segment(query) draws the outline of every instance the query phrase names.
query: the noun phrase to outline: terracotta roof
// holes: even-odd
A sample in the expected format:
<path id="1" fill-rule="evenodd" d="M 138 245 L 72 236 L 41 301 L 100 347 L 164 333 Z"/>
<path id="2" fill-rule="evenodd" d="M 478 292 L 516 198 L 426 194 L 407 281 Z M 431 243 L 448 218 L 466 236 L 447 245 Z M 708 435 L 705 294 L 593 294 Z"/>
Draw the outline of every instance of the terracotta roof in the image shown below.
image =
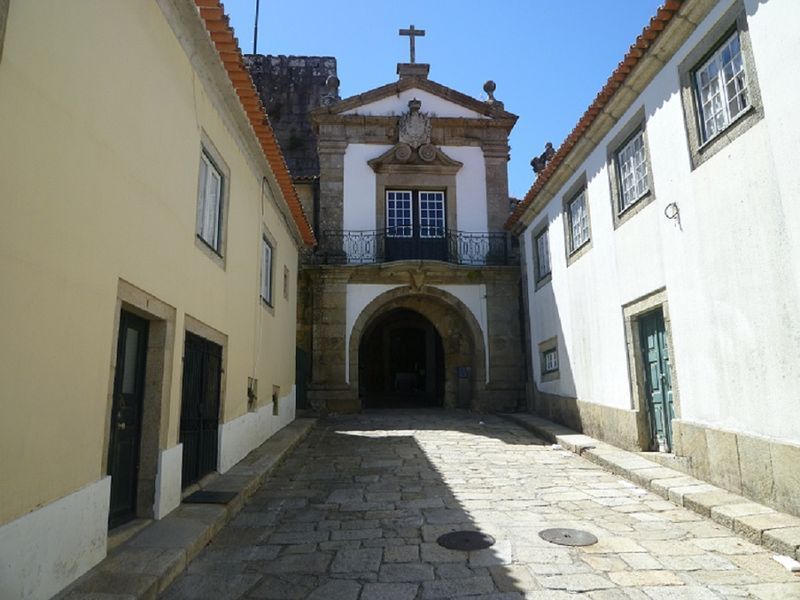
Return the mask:
<path id="1" fill-rule="evenodd" d="M 222 4 L 219 0 L 195 0 L 196 5 L 227 72 L 234 89 L 249 120 L 267 161 L 274 174 L 288 207 L 299 230 L 304 243 L 309 246 L 315 246 L 316 240 L 313 231 L 305 215 L 284 158 L 277 141 L 267 115 L 247 69 L 244 64 L 241 51 Z"/>
<path id="2" fill-rule="evenodd" d="M 506 229 L 510 229 L 521 217 L 555 173 L 577 143 L 582 137 L 625 81 L 629 75 L 684 3 L 686 0 L 667 0 L 659 9 L 631 46 L 629 50 L 581 118 L 544 169 L 539 175 L 523 199 L 505 223 Z"/>

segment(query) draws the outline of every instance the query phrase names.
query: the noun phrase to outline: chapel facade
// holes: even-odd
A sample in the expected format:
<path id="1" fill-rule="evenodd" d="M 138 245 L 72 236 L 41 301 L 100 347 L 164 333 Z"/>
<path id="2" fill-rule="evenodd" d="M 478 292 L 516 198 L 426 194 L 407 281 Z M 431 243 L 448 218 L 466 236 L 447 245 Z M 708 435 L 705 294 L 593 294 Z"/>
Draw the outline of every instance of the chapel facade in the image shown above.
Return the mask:
<path id="1" fill-rule="evenodd" d="M 298 357 L 309 365 L 298 369 L 298 379 L 307 374 L 306 406 L 322 412 L 348 412 L 372 407 L 435 406 L 484 410 L 514 409 L 524 398 L 524 364 L 519 313 L 520 297 L 518 255 L 503 225 L 509 213 L 507 166 L 509 155 L 508 136 L 517 119 L 494 98 L 494 83 L 486 82 L 487 101 L 478 100 L 428 79 L 429 65 L 414 62 L 398 64 L 396 81 L 347 99 L 339 99 L 335 70 L 317 94 L 319 105 L 308 115 L 315 136 L 319 170 L 315 179 L 306 173 L 294 180 L 301 197 L 306 198 L 319 244 L 304 260 L 299 288 Z M 272 56 L 273 78 L 283 70 Z M 264 58 L 247 57 L 252 67 Z M 283 57 L 300 67 L 299 57 Z"/>

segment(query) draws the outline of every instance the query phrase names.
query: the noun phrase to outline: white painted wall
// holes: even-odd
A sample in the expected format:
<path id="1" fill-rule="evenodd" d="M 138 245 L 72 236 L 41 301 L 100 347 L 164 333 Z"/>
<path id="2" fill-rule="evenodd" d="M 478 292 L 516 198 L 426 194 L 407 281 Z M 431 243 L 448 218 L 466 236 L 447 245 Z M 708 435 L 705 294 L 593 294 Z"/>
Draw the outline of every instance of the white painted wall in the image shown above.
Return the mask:
<path id="1" fill-rule="evenodd" d="M 352 332 L 358 318 L 367 305 L 380 295 L 403 285 L 367 284 L 347 284 L 346 289 L 346 296 L 345 381 L 350 384 L 349 373 L 349 349 Z M 485 350 L 486 371 L 487 383 L 489 374 L 489 366 L 486 288 L 482 285 L 443 285 L 431 286 L 453 295 L 466 305 L 481 328 Z"/>
<path id="2" fill-rule="evenodd" d="M 171 448 L 161 451 L 158 460 L 158 469 L 156 477 L 156 485 L 154 507 L 154 515 L 156 519 L 160 519 L 179 506 L 181 501 L 182 467 L 182 443 Z"/>
<path id="3" fill-rule="evenodd" d="M 415 88 L 403 91 L 399 94 L 384 98 L 372 103 L 346 111 L 342 114 L 355 114 L 375 116 L 386 115 L 399 115 L 408 112 L 408 102 L 414 98 L 422 102 L 420 111 L 432 117 L 456 117 L 479 118 L 489 118 L 472 110 L 439 97 L 426 91 Z"/>
<path id="4" fill-rule="evenodd" d="M 110 477 L 105 477 L 79 490 L 0 527 L 0 599 L 35 600 L 49 598 L 72 582 L 103 559 L 106 555 L 106 548 L 110 491 Z"/>
<path id="5" fill-rule="evenodd" d="M 273 405 L 270 403 L 229 422 L 219 425 L 219 472 L 223 473 L 227 471 L 242 459 L 250 452 L 295 419 L 296 405 L 296 385 L 292 385 L 290 392 L 282 397 L 278 398 L 278 415 L 273 415 Z"/>
<path id="6" fill-rule="evenodd" d="M 343 171 L 344 172 L 343 209 L 343 229 L 347 231 L 372 231 L 381 227 L 376 227 L 376 174 L 366 162 L 372 159 L 377 158 L 392 147 L 388 145 L 366 144 L 349 144 L 345 150 Z"/>
<path id="7" fill-rule="evenodd" d="M 488 221 L 486 187 L 486 170 L 483 152 L 480 147 L 458 146 L 443 146 L 441 150 L 451 158 L 463 163 L 463 167 L 456 174 L 456 201 L 457 215 L 455 224 L 448 224 L 449 228 L 469 232 L 488 232 Z"/>
<path id="8" fill-rule="evenodd" d="M 800 330 L 800 173 L 795 165 L 800 146 L 794 99 L 800 96 L 800 81 L 785 74 L 800 69 L 800 42 L 792 24 L 800 17 L 800 7 L 793 0 L 745 1 L 757 75 L 767 116 L 693 172 L 690 165 L 677 67 L 732 3 L 721 2 L 659 73 L 636 102 L 578 170 L 587 174 L 593 248 L 567 268 L 561 203 L 572 182 L 568 182 L 525 232 L 531 321 L 533 366 L 538 389 L 620 408 L 632 408 L 621 306 L 664 286 L 667 290 L 673 337 L 672 357 L 676 366 L 682 418 L 702 424 L 796 442 L 800 441 L 800 416 L 795 399 L 800 382 L 800 363 L 796 359 Z M 614 231 L 606 157 L 608 143 L 644 107 L 656 200 Z M 550 223 L 552 282 L 535 291 L 531 234 L 545 217 Z M 541 383 L 537 343 L 558 334 L 561 380 Z M 673 201 L 679 204 L 682 228 L 664 217 L 664 207 Z"/>

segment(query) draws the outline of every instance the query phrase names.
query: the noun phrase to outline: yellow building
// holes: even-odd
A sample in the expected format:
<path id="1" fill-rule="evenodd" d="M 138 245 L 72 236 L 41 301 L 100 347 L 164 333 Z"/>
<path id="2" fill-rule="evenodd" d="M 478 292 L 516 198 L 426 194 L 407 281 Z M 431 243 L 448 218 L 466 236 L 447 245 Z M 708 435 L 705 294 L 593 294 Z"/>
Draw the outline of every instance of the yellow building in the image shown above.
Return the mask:
<path id="1" fill-rule="evenodd" d="M 62 588 L 104 557 L 109 529 L 134 518 L 161 518 L 179 505 L 182 493 L 212 471 L 224 472 L 294 417 L 296 287 L 299 249 L 315 241 L 222 9 L 210 0 L 102 1 L 0 0 L 0 340 L 0 597 L 45 597 Z"/>

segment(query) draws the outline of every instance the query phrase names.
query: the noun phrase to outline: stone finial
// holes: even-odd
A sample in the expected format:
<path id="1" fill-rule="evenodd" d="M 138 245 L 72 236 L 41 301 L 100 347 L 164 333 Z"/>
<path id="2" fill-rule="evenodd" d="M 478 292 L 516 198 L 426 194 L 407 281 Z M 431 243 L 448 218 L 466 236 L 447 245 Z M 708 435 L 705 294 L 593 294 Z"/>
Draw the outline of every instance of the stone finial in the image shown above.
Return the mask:
<path id="1" fill-rule="evenodd" d="M 483 90 L 487 93 L 488 97 L 487 103 L 492 103 L 496 102 L 494 95 L 496 88 L 496 83 L 492 80 L 487 80 L 483 86 Z"/>
<path id="2" fill-rule="evenodd" d="M 544 152 L 540 155 L 535 157 L 530 161 L 534 171 L 538 176 L 545 168 L 548 161 L 550 161 L 556 152 L 551 143 L 547 141 Z"/>
<path id="3" fill-rule="evenodd" d="M 339 91 L 340 79 L 335 75 L 330 75 L 325 82 L 325 92 L 322 96 L 321 99 L 323 106 L 328 106 L 333 104 L 340 100 Z"/>

